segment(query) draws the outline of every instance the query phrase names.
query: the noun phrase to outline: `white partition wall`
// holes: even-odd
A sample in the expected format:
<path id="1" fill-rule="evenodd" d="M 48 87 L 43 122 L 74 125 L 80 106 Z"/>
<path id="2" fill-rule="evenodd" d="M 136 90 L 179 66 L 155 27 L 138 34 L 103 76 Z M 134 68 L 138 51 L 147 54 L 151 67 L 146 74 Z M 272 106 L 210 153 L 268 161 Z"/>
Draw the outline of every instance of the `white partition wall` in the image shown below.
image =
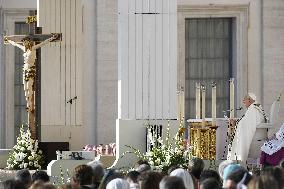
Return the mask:
<path id="1" fill-rule="evenodd" d="M 118 3 L 118 93 L 118 119 L 176 119 L 177 115 L 176 93 L 177 89 L 177 28 L 176 5 L 176 0 L 135 0 L 119 0 Z"/>
<path id="2" fill-rule="evenodd" d="M 81 105 L 82 100 L 81 98 L 81 79 L 82 75 L 81 73 L 82 65 L 81 57 L 82 23 L 81 21 L 82 17 L 82 8 L 81 1 L 75 0 L 64 1 L 48 0 L 40 0 L 38 6 L 39 6 L 38 11 L 39 25 L 42 29 L 42 34 L 56 33 L 54 32 L 62 33 L 62 41 L 60 42 L 52 43 L 42 48 L 41 67 L 42 79 L 41 77 L 42 93 L 42 125 L 82 125 L 82 117 L 78 111 Z M 79 97 L 71 102 L 67 103 L 69 100 L 74 98 L 75 96 Z"/>
<path id="3" fill-rule="evenodd" d="M 57 0 L 40 0 L 38 3 L 38 26 L 42 28 L 42 34 L 58 33 L 62 33 L 62 41 L 60 42 L 50 43 L 41 49 L 41 137 L 42 141 L 69 141 L 71 149 L 81 149 L 84 144 L 82 140 L 82 132 L 86 128 L 78 127 L 83 125 L 82 110 L 83 93 L 82 80 L 82 71 L 83 67 L 82 54 L 81 50 L 82 46 L 83 25 L 82 21 L 83 15 L 82 11 L 83 7 L 81 0 L 55 1 Z"/>

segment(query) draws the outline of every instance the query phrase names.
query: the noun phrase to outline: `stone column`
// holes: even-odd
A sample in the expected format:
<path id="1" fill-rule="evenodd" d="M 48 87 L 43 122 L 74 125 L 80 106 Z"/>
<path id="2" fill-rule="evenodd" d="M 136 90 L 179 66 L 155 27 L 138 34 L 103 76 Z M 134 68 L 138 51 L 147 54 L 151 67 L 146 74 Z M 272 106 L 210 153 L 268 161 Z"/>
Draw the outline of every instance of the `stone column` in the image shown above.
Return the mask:
<path id="1" fill-rule="evenodd" d="M 97 0 L 82 0 L 83 13 L 83 27 L 82 46 L 83 76 L 82 86 L 83 102 L 82 115 L 83 113 L 83 123 L 85 142 L 87 144 L 96 144 L 97 140 L 97 110 L 96 106 L 97 104 L 97 97 L 96 88 L 97 74 L 96 47 L 97 49 L 96 42 L 96 28 Z"/>

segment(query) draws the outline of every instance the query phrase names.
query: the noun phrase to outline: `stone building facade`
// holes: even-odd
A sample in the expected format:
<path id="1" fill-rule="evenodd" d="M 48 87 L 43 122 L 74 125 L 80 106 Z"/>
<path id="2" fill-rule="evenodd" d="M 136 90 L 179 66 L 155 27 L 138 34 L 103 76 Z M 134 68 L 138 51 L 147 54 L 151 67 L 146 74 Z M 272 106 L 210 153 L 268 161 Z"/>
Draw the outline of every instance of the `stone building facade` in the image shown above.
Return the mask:
<path id="1" fill-rule="evenodd" d="M 221 0 L 157 0 L 153 1 L 143 0 L 95 0 L 72 0 L 68 1 L 60 0 L 41 0 L 37 2 L 30 0 L 21 4 L 11 1 L 3 0 L 1 10 L 1 33 L 13 34 L 13 22 L 23 19 L 28 14 L 27 10 L 38 9 L 39 20 L 38 25 L 43 28 L 43 33 L 62 32 L 63 36 L 63 41 L 42 48 L 41 123 L 41 140 L 46 141 L 69 141 L 72 149 L 80 149 L 84 144 L 91 143 L 96 144 L 114 142 L 115 136 L 116 120 L 176 119 L 177 115 L 176 91 L 179 86 L 186 87 L 185 54 L 185 19 L 192 18 L 232 18 L 232 57 L 233 67 L 232 76 L 237 79 L 236 88 L 236 106 L 240 106 L 243 95 L 249 91 L 254 91 L 267 113 L 273 102 L 283 90 L 284 75 L 281 73 L 284 69 L 284 57 L 282 51 L 284 47 L 284 2 L 280 0 L 235 0 L 231 1 Z M 1 42 L 0 75 L 1 79 L 0 114 L 1 147 L 11 147 L 14 142 L 14 115 L 13 85 L 14 69 L 10 66 L 13 61 L 13 47 L 4 46 Z M 280 119 L 284 115 L 283 98 L 279 114 L 278 126 L 284 121 Z M 72 104 L 67 102 L 77 96 Z"/>

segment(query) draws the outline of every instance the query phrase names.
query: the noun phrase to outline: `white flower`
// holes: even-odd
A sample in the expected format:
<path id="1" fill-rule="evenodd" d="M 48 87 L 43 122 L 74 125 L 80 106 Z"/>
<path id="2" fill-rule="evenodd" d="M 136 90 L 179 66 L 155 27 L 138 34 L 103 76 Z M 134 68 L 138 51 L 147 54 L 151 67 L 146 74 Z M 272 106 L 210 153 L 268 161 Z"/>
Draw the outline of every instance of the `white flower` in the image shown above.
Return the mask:
<path id="1" fill-rule="evenodd" d="M 35 158 L 31 156 L 28 157 L 29 160 L 33 160 Z"/>
<path id="2" fill-rule="evenodd" d="M 29 165 L 32 166 L 33 164 L 33 162 L 29 162 Z"/>
<path id="3" fill-rule="evenodd" d="M 21 151 L 25 151 L 25 148 L 23 147 L 21 147 Z"/>
<path id="4" fill-rule="evenodd" d="M 27 149 L 27 150 L 31 151 L 33 149 L 32 146 L 33 145 L 29 145 Z"/>
<path id="5" fill-rule="evenodd" d="M 14 156 L 16 161 L 20 161 L 20 156 L 21 155 L 17 154 Z"/>
<path id="6" fill-rule="evenodd" d="M 31 154 L 34 158 L 36 154 L 35 151 L 32 151 Z"/>
<path id="7" fill-rule="evenodd" d="M 24 169 L 26 169 L 28 165 L 28 163 L 24 163 Z"/>
<path id="8" fill-rule="evenodd" d="M 161 162 L 160 158 L 157 158 L 156 162 L 155 160 L 156 164 L 160 164 Z"/>

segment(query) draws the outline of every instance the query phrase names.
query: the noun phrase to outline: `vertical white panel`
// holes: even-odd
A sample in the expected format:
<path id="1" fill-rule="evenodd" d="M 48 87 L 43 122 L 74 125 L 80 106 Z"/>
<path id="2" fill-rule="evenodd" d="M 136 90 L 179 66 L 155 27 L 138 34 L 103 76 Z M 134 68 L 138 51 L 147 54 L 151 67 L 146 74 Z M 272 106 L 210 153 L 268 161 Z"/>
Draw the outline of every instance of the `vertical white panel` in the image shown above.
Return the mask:
<path id="1" fill-rule="evenodd" d="M 82 8 L 81 1 L 76 0 L 76 18 L 75 16 L 76 22 L 76 37 L 75 35 L 76 43 L 76 47 L 75 45 L 76 51 L 75 50 L 76 59 L 75 63 L 76 79 L 76 96 L 78 96 L 78 98 L 76 101 L 76 125 L 83 125 L 82 114 L 82 69 L 83 65 L 81 53 L 82 53 L 81 48 L 81 43 L 82 37 L 81 39 L 82 33 L 82 21 L 81 23 L 82 17 Z"/>
<path id="2" fill-rule="evenodd" d="M 169 119 L 176 118 L 176 86 L 177 76 L 176 69 L 177 65 L 176 54 L 177 49 L 176 28 L 176 0 L 172 1 L 168 0 L 138 0 L 134 1 L 120 1 L 118 6 L 120 11 L 119 20 L 119 34 L 119 40 L 125 44 L 119 44 L 119 58 L 121 62 L 121 76 L 123 79 L 121 83 L 121 94 L 129 93 L 121 96 L 121 109 L 124 114 L 121 118 L 152 119 Z M 124 18 L 125 16 L 120 13 L 127 13 L 126 9 L 129 5 L 129 20 Z M 135 3 L 136 10 L 135 19 L 132 18 L 133 11 L 133 7 Z M 127 97 L 129 101 L 125 103 L 122 100 Z M 132 86 L 135 86 L 135 91 L 132 92 Z M 128 37 L 124 36 L 127 32 Z M 154 14 L 146 14 L 148 13 L 156 13 Z M 136 70 L 135 74 L 132 70 Z"/>
<path id="3" fill-rule="evenodd" d="M 37 0 L 37 8 L 38 6 L 37 15 L 37 26 L 40 27 L 44 26 L 45 24 L 45 4 L 47 0 Z"/>
<path id="4" fill-rule="evenodd" d="M 142 4 L 143 2 L 142 7 L 143 14 L 144 13 L 149 13 L 150 9 L 149 10 L 150 6 L 150 1 L 154 1 L 152 0 L 142 0 Z M 142 13 L 142 12 L 138 12 L 141 13 Z"/>
<path id="5" fill-rule="evenodd" d="M 155 100 L 156 94 L 156 52 L 155 43 L 156 31 L 155 19 L 156 15 L 154 14 L 150 14 L 149 16 L 148 14 L 149 20 L 149 51 L 150 55 L 149 60 L 150 65 L 149 70 L 149 112 L 150 116 L 148 116 L 152 119 L 156 119 L 156 98 Z M 154 10 L 151 10 L 151 12 L 154 12 Z"/>
<path id="6" fill-rule="evenodd" d="M 49 74 L 48 70 L 50 69 L 49 67 L 49 63 L 48 59 L 49 55 L 49 49 L 47 44 L 45 47 L 41 48 L 41 54 L 42 52 L 41 61 L 41 111 L 42 109 L 41 124 L 44 125 L 49 125 L 52 121 L 52 112 L 50 108 L 50 103 L 52 103 L 52 90 L 50 90 L 49 85 L 52 81 L 52 74 Z M 50 9 L 50 1 L 43 1 L 44 5 L 44 8 L 43 6 L 45 16 L 43 16 L 44 21 L 44 25 L 40 25 L 44 28 L 42 28 L 42 33 L 46 33 L 49 32 L 50 20 L 49 21 Z"/>
<path id="7" fill-rule="evenodd" d="M 170 74 L 169 72 L 170 78 L 170 84 L 169 82 L 170 88 L 169 94 L 170 96 L 170 107 L 169 118 L 177 118 L 177 69 L 177 22 L 176 7 L 177 5 L 176 0 L 170 0 L 169 3 L 170 3 L 169 8 L 170 8 L 169 15 L 169 40 L 170 44 L 169 45 L 170 49 L 169 51 L 170 55 L 169 59 L 170 61 L 169 66 Z"/>
<path id="8" fill-rule="evenodd" d="M 169 117 L 169 111 L 170 107 L 169 106 L 170 102 L 169 93 L 170 92 L 169 83 L 170 78 L 169 71 L 169 53 L 170 55 L 169 48 L 169 13 L 168 15 L 169 9 L 169 1 L 167 0 L 166 1 L 164 0 L 163 3 L 162 25 L 163 34 L 163 43 L 162 47 L 163 51 L 163 60 L 162 58 L 163 66 L 163 83 L 162 81 L 163 89 L 163 117 L 164 119 L 168 119 Z"/>
<path id="9" fill-rule="evenodd" d="M 152 13 L 156 13 L 156 1 L 158 0 L 149 0 L 149 12 Z"/>
<path id="10" fill-rule="evenodd" d="M 54 125 L 61 121 L 60 120 L 60 115 L 58 114 L 60 107 L 59 98 L 57 98 L 57 94 L 58 94 L 60 90 L 59 88 L 58 81 L 60 77 L 60 71 L 58 68 L 58 58 L 60 55 L 57 50 L 57 48 L 54 43 L 49 43 L 46 48 L 48 52 L 48 54 L 47 52 L 48 57 L 52 57 L 52 63 L 51 61 L 47 61 L 48 71 L 49 69 L 48 75 L 50 75 L 49 82 L 53 83 L 52 88 L 52 94 L 47 98 L 51 99 L 49 101 L 49 106 L 52 107 L 50 115 L 51 115 L 50 122 L 50 124 Z M 46 20 L 48 24 L 46 27 L 45 33 L 47 33 L 47 34 L 56 32 L 56 20 L 57 22 L 56 15 L 56 2 L 55 0 L 51 0 L 49 1 L 50 5 L 50 9 L 49 16 Z M 52 73 L 49 71 L 53 70 Z"/>
<path id="11" fill-rule="evenodd" d="M 61 88 L 60 89 L 60 102 L 61 100 L 60 107 L 61 120 L 62 125 L 66 125 L 66 100 L 67 102 L 66 95 L 66 85 L 65 81 L 66 73 L 65 67 L 66 63 L 66 14 L 65 16 L 66 10 L 66 0 L 61 0 L 60 13 L 61 17 L 60 18 L 61 28 L 60 28 L 62 35 L 62 40 L 60 43 L 60 82 L 59 80 Z"/>
<path id="12" fill-rule="evenodd" d="M 162 18 L 162 4 L 163 0 L 157 0 L 156 3 L 156 12 L 158 13 L 155 18 L 156 36 L 156 40 L 155 38 L 156 44 L 156 99 L 156 117 L 159 119 L 161 119 L 163 114 L 163 84 L 162 86 L 163 80 L 163 37 Z"/>
<path id="13" fill-rule="evenodd" d="M 57 107 L 57 112 L 59 119 L 60 120 L 56 123 L 59 125 L 63 125 L 65 117 L 64 116 L 62 95 L 62 86 L 61 79 L 62 81 L 61 59 L 61 42 L 56 42 L 55 47 L 56 60 L 55 63 L 57 67 L 57 70 L 59 73 L 57 80 L 57 84 L 58 92 L 56 97 L 58 102 Z M 59 1 L 57 0 L 55 10 L 56 8 L 55 17 L 56 19 L 55 32 L 60 33 L 61 33 L 61 7 L 62 1 Z"/>
<path id="14" fill-rule="evenodd" d="M 148 119 L 149 117 L 149 105 L 150 107 L 149 97 L 150 93 L 149 88 L 150 64 L 150 26 L 150 18 L 147 14 L 143 14 L 145 15 L 142 15 L 142 26 L 143 24 L 142 33 L 142 41 L 143 45 L 142 50 L 142 72 L 143 76 L 142 83 L 142 94 L 143 112 L 143 118 Z"/>
<path id="15" fill-rule="evenodd" d="M 129 47 L 128 59 L 129 75 L 129 119 L 135 119 L 136 115 L 136 89 L 135 91 L 136 85 L 135 86 L 136 81 L 135 74 L 136 68 L 136 64 L 135 60 L 136 58 L 135 49 L 136 43 L 135 38 L 136 34 L 135 19 L 135 1 L 129 1 L 129 12 L 128 16 L 129 22 L 128 28 L 129 34 L 128 33 L 129 41 L 128 39 Z"/>
<path id="16" fill-rule="evenodd" d="M 136 72 L 135 70 L 136 76 L 136 89 L 135 87 L 136 95 L 136 119 L 143 119 L 143 111 L 142 92 L 143 94 L 142 87 L 143 86 L 142 83 L 143 79 L 142 72 L 143 64 L 142 60 L 143 48 L 142 40 L 143 40 L 142 36 L 143 36 L 142 30 L 143 26 L 142 21 L 142 14 L 136 14 L 136 49 L 135 47 L 136 53 L 135 51 L 136 57 Z M 142 6 L 143 0 L 137 0 L 136 3 L 136 13 L 141 13 L 142 11 Z"/>
<path id="17" fill-rule="evenodd" d="M 71 37 L 72 39 L 71 32 L 71 5 L 70 0 L 67 0 L 66 3 L 66 10 L 65 19 L 66 21 L 65 30 L 66 28 L 65 33 L 66 39 L 65 37 L 66 43 L 65 56 L 66 58 L 65 63 L 65 84 L 66 100 L 66 125 L 70 125 L 71 123 L 71 108 L 72 104 L 67 102 L 68 101 L 72 98 L 71 93 Z"/>
<path id="18" fill-rule="evenodd" d="M 128 18 L 128 4 L 129 4 L 128 0 L 124 0 L 119 2 L 123 4 L 119 6 L 120 12 L 120 19 L 121 31 L 119 41 L 119 48 L 121 48 L 120 64 L 121 66 L 121 114 L 121 118 L 128 118 L 129 116 L 129 98 L 128 94 L 129 86 L 129 82 L 128 53 L 128 47 L 129 49 L 128 43 L 129 45 L 128 38 L 128 25 L 129 27 Z"/>
<path id="19" fill-rule="evenodd" d="M 70 0 L 71 7 L 70 8 L 71 12 L 70 17 L 70 37 L 71 35 L 70 44 L 70 95 L 72 99 L 74 99 L 76 95 L 76 87 L 75 89 L 76 82 L 76 78 L 75 63 L 76 59 L 75 52 L 76 46 L 75 48 L 76 32 L 76 27 L 75 23 L 76 17 L 75 0 Z M 75 99 L 72 103 L 71 108 L 71 113 L 70 111 L 71 116 L 70 119 L 71 125 L 75 125 L 76 115 L 76 101 Z"/>

